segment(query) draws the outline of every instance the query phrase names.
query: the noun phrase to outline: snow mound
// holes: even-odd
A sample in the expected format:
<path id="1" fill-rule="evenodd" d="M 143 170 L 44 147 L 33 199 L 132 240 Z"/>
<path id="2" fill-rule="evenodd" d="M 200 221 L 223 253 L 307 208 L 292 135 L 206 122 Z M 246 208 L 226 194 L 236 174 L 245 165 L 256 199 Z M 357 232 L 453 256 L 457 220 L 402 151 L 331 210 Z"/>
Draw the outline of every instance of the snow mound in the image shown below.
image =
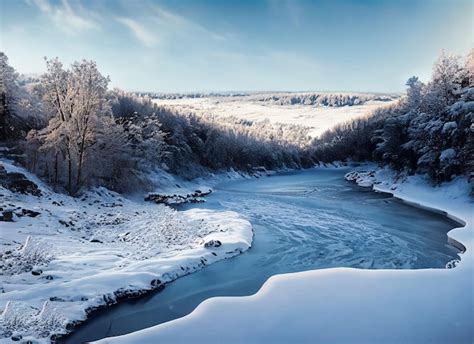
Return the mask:
<path id="1" fill-rule="evenodd" d="M 446 162 L 451 160 L 455 158 L 456 156 L 456 152 L 453 148 L 449 148 L 447 149 L 442 151 L 439 158 L 441 162 Z"/>
<path id="2" fill-rule="evenodd" d="M 372 187 L 376 181 L 375 176 L 375 171 L 368 171 L 370 172 L 362 171 L 352 171 L 347 173 L 344 177 L 347 181 L 355 182 L 358 185 L 362 187 Z"/>

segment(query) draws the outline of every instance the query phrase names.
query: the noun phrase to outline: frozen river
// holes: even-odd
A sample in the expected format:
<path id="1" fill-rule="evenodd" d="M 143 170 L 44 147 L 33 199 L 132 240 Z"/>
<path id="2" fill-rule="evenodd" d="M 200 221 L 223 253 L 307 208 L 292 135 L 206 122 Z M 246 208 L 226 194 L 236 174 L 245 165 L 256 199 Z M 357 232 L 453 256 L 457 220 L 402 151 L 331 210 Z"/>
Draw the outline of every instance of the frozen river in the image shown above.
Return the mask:
<path id="1" fill-rule="evenodd" d="M 255 293 L 270 275 L 314 269 L 337 267 L 349 267 L 371 269 L 399 269 L 444 268 L 447 262 L 457 258 L 457 250 L 448 244 L 446 233 L 457 224 L 440 215 L 409 206 L 385 194 L 376 193 L 347 182 L 343 178 L 345 170 L 312 169 L 256 179 L 224 182 L 215 187 L 216 192 L 209 196 L 206 203 L 191 206 L 218 209 L 228 209 L 241 213 L 249 219 L 254 229 L 254 241 L 251 249 L 235 258 L 216 263 L 167 285 L 163 291 L 152 293 L 139 299 L 126 301 L 99 312 L 66 339 L 66 343 L 78 343 L 131 332 L 187 315 L 201 302 L 209 297 L 247 295 Z"/>

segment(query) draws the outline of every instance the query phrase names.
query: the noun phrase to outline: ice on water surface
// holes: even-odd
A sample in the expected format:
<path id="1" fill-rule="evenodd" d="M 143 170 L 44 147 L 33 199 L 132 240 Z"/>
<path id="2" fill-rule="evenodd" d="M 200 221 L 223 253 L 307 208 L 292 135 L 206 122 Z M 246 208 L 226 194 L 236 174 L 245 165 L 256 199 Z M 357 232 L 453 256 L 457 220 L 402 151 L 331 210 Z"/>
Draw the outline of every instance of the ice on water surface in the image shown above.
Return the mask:
<path id="1" fill-rule="evenodd" d="M 447 245 L 446 232 L 451 228 L 441 221 L 437 215 L 419 210 L 400 203 L 387 195 L 366 192 L 356 186 L 336 180 L 341 173 L 308 170 L 308 171 L 264 178 L 251 181 L 239 181 L 222 185 L 222 189 L 214 196 L 220 206 L 234 210 L 247 216 L 258 231 L 269 232 L 275 248 L 262 257 L 263 260 L 277 260 L 282 268 L 287 270 L 343 266 L 366 268 L 409 268 L 442 267 L 451 259 L 456 257 L 456 249 Z"/>
<path id="2" fill-rule="evenodd" d="M 350 267 L 374 269 L 398 269 L 432 267 L 444 268 L 447 263 L 457 257 L 457 250 L 448 244 L 446 233 L 456 225 L 441 216 L 406 205 L 384 194 L 378 194 L 345 181 L 343 177 L 347 171 L 312 169 L 256 179 L 227 181 L 217 185 L 213 194 L 207 198 L 207 203 L 189 206 L 222 210 L 231 209 L 243 215 L 253 224 L 254 236 L 251 249 L 235 258 L 213 264 L 200 271 L 181 278 L 167 286 L 163 291 L 138 302 L 122 304 L 95 318 L 74 334 L 70 339 L 78 342 L 126 333 L 168 321 L 188 314 L 201 302 L 209 297 L 247 295 L 256 293 L 267 279 L 275 274 L 333 267 Z"/>

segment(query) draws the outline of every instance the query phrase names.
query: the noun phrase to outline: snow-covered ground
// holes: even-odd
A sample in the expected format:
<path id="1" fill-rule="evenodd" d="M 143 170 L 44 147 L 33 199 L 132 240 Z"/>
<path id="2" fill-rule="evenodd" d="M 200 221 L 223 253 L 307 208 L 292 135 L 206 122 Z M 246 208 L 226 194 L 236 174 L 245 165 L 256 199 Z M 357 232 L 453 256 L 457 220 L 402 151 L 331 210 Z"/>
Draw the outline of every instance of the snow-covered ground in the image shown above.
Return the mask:
<path id="1" fill-rule="evenodd" d="M 0 255 L 1 281 L 0 308 L 3 312 L 0 317 L 0 342 L 11 342 L 11 338 L 47 342 L 52 335 L 64 333 L 71 324 L 85 319 L 89 310 L 115 302 L 120 298 L 138 295 L 219 260 L 235 256 L 251 247 L 253 233 L 250 223 L 235 212 L 222 212 L 200 209 L 179 212 L 166 206 L 127 198 L 103 188 L 92 190 L 77 198 L 55 193 L 28 172 L 6 161 L 0 161 L 8 172 L 20 172 L 39 185 L 42 197 L 15 193 L 0 187 L 0 205 L 2 212 L 12 210 L 14 222 L 1 222 Z M 23 209 L 40 213 L 34 217 L 23 215 Z M 179 188 L 181 193 L 186 193 L 187 188 Z M 176 192 L 176 180 L 173 184 Z M 169 193 L 174 188 L 169 186 Z"/>
<path id="2" fill-rule="evenodd" d="M 364 186 L 372 186 L 374 190 L 389 193 L 412 204 L 441 211 L 465 224 L 447 233 L 453 243 L 459 243 L 467 249 L 461 256 L 461 261 L 452 263 L 453 269 L 389 270 L 365 270 L 346 268 L 325 269 L 273 276 L 268 280 L 257 294 L 245 297 L 221 297 L 208 299 L 189 315 L 170 322 L 122 336 L 105 339 L 99 343 L 223 343 L 296 343 L 300 342 L 365 343 L 474 343 L 474 256 L 472 252 L 474 245 L 474 204 L 468 195 L 469 186 L 465 179 L 459 178 L 434 189 L 423 177 L 413 176 L 398 181 L 388 169 L 375 172 L 358 175 L 349 175 L 348 179 L 356 180 Z"/>
<path id="3" fill-rule="evenodd" d="M 274 123 L 296 124 L 306 126 L 311 128 L 309 133 L 313 138 L 338 124 L 357 118 L 364 117 L 373 110 L 384 105 L 390 104 L 393 102 L 371 100 L 361 105 L 334 107 L 330 107 L 307 105 L 280 105 L 259 101 L 250 97 L 209 97 L 207 98 L 156 99 L 155 103 L 178 111 L 187 112 L 192 112 L 198 114 L 211 114 L 221 116 L 233 116 L 242 119 L 254 121 L 259 121 L 267 119 Z"/>

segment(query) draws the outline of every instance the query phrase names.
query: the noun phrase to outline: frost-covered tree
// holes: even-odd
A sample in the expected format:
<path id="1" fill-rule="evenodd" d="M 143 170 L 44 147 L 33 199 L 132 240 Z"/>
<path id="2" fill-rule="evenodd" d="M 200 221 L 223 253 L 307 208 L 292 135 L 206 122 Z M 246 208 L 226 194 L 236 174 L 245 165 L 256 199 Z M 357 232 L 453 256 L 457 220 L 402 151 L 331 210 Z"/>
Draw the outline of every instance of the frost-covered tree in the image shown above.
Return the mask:
<path id="1" fill-rule="evenodd" d="M 39 92 L 42 98 L 44 109 L 50 117 L 47 127 L 37 133 L 29 136 L 31 142 L 36 142 L 39 136 L 41 143 L 39 151 L 44 152 L 48 173 L 54 184 L 65 184 L 67 190 L 70 194 L 74 194 L 83 186 L 85 165 L 91 163 L 96 157 L 92 154 L 93 148 L 97 141 L 97 134 L 104 125 L 106 119 L 111 117 L 111 110 L 106 96 L 108 79 L 100 74 L 95 63 L 91 61 L 74 62 L 70 69 L 66 70 L 58 59 L 46 60 L 47 72 L 42 77 Z"/>
<path id="2" fill-rule="evenodd" d="M 313 164 L 310 153 L 306 149 L 309 145 L 308 128 L 292 125 L 273 124 L 268 121 L 253 122 L 232 117 L 223 118 L 212 114 L 198 116 L 190 113 L 177 113 L 165 108 L 159 107 L 146 96 L 141 96 L 115 91 L 115 100 L 111 103 L 115 118 L 132 120 L 134 124 L 146 123 L 153 119 L 159 122 L 163 140 L 165 152 L 162 157 L 165 166 L 170 172 L 179 174 L 189 177 L 195 177 L 206 170 L 225 169 L 232 168 L 242 170 L 247 170 L 262 166 L 269 168 L 288 166 L 294 167 L 309 166 Z"/>
<path id="3" fill-rule="evenodd" d="M 20 85 L 18 73 L 9 64 L 8 59 L 5 53 L 0 52 L 0 140 L 19 138 L 24 136 L 29 129 L 40 126 L 42 121 L 37 110 L 39 106 L 38 101 L 34 95 L 29 93 Z"/>
<path id="4" fill-rule="evenodd" d="M 433 70 L 432 79 L 425 89 L 424 102 L 424 111 L 431 112 L 433 113 L 443 111 L 447 105 L 452 104 L 458 95 L 467 72 L 462 66 L 459 55 L 448 54 L 443 50 L 434 65 Z"/>
<path id="5" fill-rule="evenodd" d="M 411 76 L 406 83 L 406 86 L 408 86 L 407 91 L 407 106 L 413 111 L 418 111 L 422 101 L 422 92 L 424 85 L 416 76 Z"/>
<path id="6" fill-rule="evenodd" d="M 467 72 L 468 84 L 468 86 L 473 87 L 474 87 L 474 48 L 472 48 L 468 54 L 466 58 L 465 64 L 465 68 Z"/>
<path id="7" fill-rule="evenodd" d="M 8 136 L 11 130 L 9 122 L 10 122 L 13 115 L 18 98 L 19 88 L 16 83 L 17 74 L 13 68 L 9 65 L 7 56 L 2 52 L 0 52 L 0 139 L 4 140 Z"/>
<path id="8" fill-rule="evenodd" d="M 77 62 L 72 65 L 71 85 L 70 85 L 73 95 L 70 102 L 70 120 L 63 123 L 68 127 L 68 135 L 72 142 L 72 148 L 77 158 L 75 190 L 79 189 L 82 183 L 82 174 L 84 165 L 88 152 L 96 142 L 96 134 L 100 127 L 104 125 L 104 119 L 111 116 L 110 107 L 106 98 L 108 79 L 100 74 L 94 62 L 90 61 L 83 61 L 80 63 Z M 70 191 L 74 190 L 70 187 Z"/>
<path id="9" fill-rule="evenodd" d="M 161 129 L 161 124 L 157 118 L 153 116 L 135 116 L 130 118 L 123 120 L 122 125 L 127 135 L 126 142 L 132 149 L 134 158 L 136 159 L 142 168 L 152 167 L 158 167 L 161 163 L 163 158 L 166 154 L 165 134 Z"/>

